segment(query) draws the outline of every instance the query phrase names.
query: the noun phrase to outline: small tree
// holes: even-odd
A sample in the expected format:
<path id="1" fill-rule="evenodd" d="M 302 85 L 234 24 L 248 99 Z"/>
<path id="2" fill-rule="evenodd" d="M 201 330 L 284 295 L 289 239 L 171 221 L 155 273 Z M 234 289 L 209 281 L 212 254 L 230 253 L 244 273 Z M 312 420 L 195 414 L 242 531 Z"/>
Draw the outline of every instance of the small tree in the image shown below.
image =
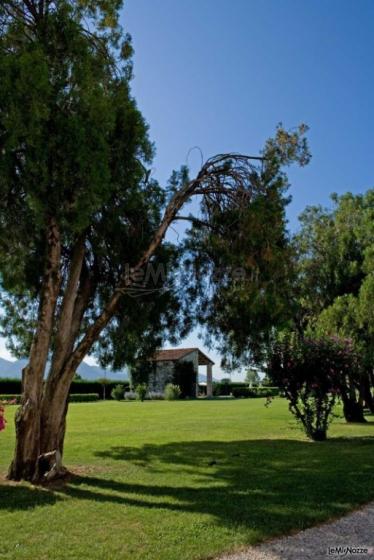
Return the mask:
<path id="1" fill-rule="evenodd" d="M 142 384 L 137 385 L 135 389 L 135 392 L 137 396 L 137 400 L 141 401 L 142 402 L 145 400 L 147 392 L 147 385 L 144 383 L 140 383 Z"/>
<path id="2" fill-rule="evenodd" d="M 124 392 L 125 390 L 123 385 L 122 384 L 118 384 L 112 389 L 111 393 L 111 397 L 115 400 L 119 401 L 123 399 L 124 397 Z"/>
<path id="3" fill-rule="evenodd" d="M 245 380 L 249 385 L 250 387 L 257 386 L 260 384 L 260 377 L 257 371 L 253 368 L 249 368 L 246 372 Z"/>
<path id="4" fill-rule="evenodd" d="M 345 378 L 348 372 L 358 374 L 358 363 L 350 341 L 336 338 L 310 339 L 298 339 L 294 334 L 274 344 L 269 361 L 269 374 L 276 384 L 280 386 L 289 402 L 289 409 L 301 423 L 308 437 L 316 441 L 322 441 L 326 439 L 327 430 L 332 418 L 334 405 L 339 394 L 344 399 Z"/>

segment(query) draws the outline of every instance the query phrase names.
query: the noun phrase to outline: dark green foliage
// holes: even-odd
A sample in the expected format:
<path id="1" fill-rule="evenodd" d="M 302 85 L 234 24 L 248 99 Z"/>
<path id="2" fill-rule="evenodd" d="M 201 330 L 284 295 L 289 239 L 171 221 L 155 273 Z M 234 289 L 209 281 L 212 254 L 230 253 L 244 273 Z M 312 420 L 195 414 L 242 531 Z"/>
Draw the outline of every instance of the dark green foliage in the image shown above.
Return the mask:
<path id="1" fill-rule="evenodd" d="M 219 382 L 215 382 L 213 385 L 213 395 L 216 396 L 226 396 L 230 395 L 233 385 L 230 380 L 223 380 Z"/>
<path id="2" fill-rule="evenodd" d="M 70 394 L 69 397 L 69 402 L 72 403 L 74 402 L 77 403 L 94 402 L 99 400 L 99 395 L 96 393 L 86 393 L 88 394 L 82 393 L 84 394 Z"/>
<path id="3" fill-rule="evenodd" d="M 84 239 L 85 253 L 81 285 L 88 282 L 90 295 L 79 334 L 84 332 L 111 295 L 125 264 L 132 266 L 147 246 L 158 224 L 166 200 L 164 191 L 150 178 L 147 170 L 151 163 L 154 148 L 148 137 L 148 128 L 130 92 L 132 50 L 129 37 L 122 32 L 118 24 L 120 1 L 100 2 L 93 0 L 81 2 L 63 0 L 50 6 L 49 12 L 35 23 L 7 16 L 7 0 L 0 5 L 1 26 L 0 37 L 0 263 L 3 315 L 1 319 L 1 329 L 13 354 L 18 357 L 28 356 L 36 320 L 46 251 L 46 222 L 52 215 L 60 229 L 62 248 L 62 287 L 56 314 L 57 320 L 74 248 L 79 240 Z M 116 316 L 92 349 L 102 364 L 116 370 L 150 353 L 167 335 L 186 331 L 179 312 L 183 307 L 171 281 L 165 291 L 161 278 L 148 295 L 142 292 L 142 297 L 124 296 Z M 154 264 L 161 262 L 172 271 L 177 265 L 180 253 L 167 242 L 154 256 Z M 90 33 L 85 27 L 90 20 Z"/>
<path id="4" fill-rule="evenodd" d="M 138 385 L 143 383 L 148 384 L 150 374 L 154 372 L 155 364 L 156 363 L 146 358 L 144 359 L 139 359 L 136 363 L 132 364 L 130 370 L 131 384 L 134 388 Z"/>
<path id="5" fill-rule="evenodd" d="M 100 399 L 103 399 L 103 385 L 98 381 L 89 381 L 82 380 L 78 381 L 73 381 L 70 388 L 70 394 L 82 394 L 93 393 L 98 394 Z M 21 394 L 21 380 L 15 379 L 0 379 L 0 393 L 7 394 Z M 107 396 L 111 394 L 112 389 L 119 383 L 117 382 L 108 380 L 106 387 L 106 392 Z M 124 385 L 125 390 L 128 390 L 130 384 L 126 383 Z"/>
<path id="6" fill-rule="evenodd" d="M 247 387 L 234 387 L 232 390 L 232 395 L 236 398 L 245 398 L 254 397 L 255 395 L 254 391 L 253 391 L 246 386 Z"/>
<path id="7" fill-rule="evenodd" d="M 72 382 L 70 389 L 70 394 L 94 393 L 98 394 L 100 399 L 103 399 L 104 395 L 104 389 L 103 384 L 99 381 L 86 381 L 82 380 L 84 381 Z M 108 380 L 105 387 L 107 399 L 110 395 L 112 390 L 117 386 L 118 382 L 114 381 Z M 123 384 L 124 390 L 128 389 L 129 385 L 128 383 Z"/>
<path id="8" fill-rule="evenodd" d="M 332 195 L 333 207 L 329 209 L 319 207 L 308 207 L 301 217 L 301 229 L 293 242 L 297 257 L 296 262 L 297 279 L 293 296 L 297 302 L 297 311 L 294 317 L 294 323 L 299 331 L 304 331 L 307 336 L 336 336 L 351 339 L 361 363 L 362 373 L 360 384 L 360 399 L 374 412 L 374 401 L 372 393 L 374 386 L 373 370 L 374 356 L 374 317 L 373 313 L 374 289 L 373 273 L 374 267 L 374 190 L 370 189 L 364 195 L 353 195 L 348 193 L 340 197 Z M 361 408 L 356 421 L 362 421 L 363 413 Z M 353 416 L 347 415 L 346 420 L 352 420 Z"/>
<path id="9" fill-rule="evenodd" d="M 118 384 L 112 389 L 111 394 L 112 399 L 119 401 L 124 399 L 124 395 L 125 389 L 124 385 L 120 384 Z"/>
<path id="10" fill-rule="evenodd" d="M 189 253 L 185 260 L 186 285 L 190 274 L 194 279 L 189 285 L 189 291 L 196 306 L 195 313 L 201 325 L 205 326 L 208 342 L 217 339 L 221 354 L 225 356 L 224 365 L 229 369 L 241 362 L 261 361 L 264 347 L 268 341 L 274 326 L 284 325 L 291 312 L 289 301 L 289 279 L 291 254 L 286 231 L 285 209 L 290 199 L 286 195 L 288 181 L 281 167 L 295 162 L 305 166 L 310 157 L 304 136 L 307 128 L 301 125 L 295 132 L 288 133 L 280 125 L 275 137 L 265 145 L 263 165 L 252 172 L 255 178 L 263 187 L 252 194 L 250 205 L 243 208 L 229 201 L 221 212 L 212 212 L 209 204 L 201 209 L 203 217 L 209 216 L 209 224 L 202 220 L 193 224 L 185 247 Z"/>
<path id="11" fill-rule="evenodd" d="M 196 397 L 196 391 L 197 375 L 194 369 L 193 363 L 189 361 L 185 362 L 181 361 L 175 364 L 174 369 L 173 380 L 173 384 L 179 386 L 181 393 L 181 398 L 192 397 Z"/>

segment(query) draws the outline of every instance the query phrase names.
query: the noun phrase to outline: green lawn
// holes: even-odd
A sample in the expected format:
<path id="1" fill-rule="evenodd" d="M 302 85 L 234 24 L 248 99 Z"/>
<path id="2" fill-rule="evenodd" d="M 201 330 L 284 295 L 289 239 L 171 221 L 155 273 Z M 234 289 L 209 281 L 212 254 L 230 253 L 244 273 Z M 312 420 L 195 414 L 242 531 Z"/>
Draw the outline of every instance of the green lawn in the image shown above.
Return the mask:
<path id="1" fill-rule="evenodd" d="M 51 490 L 37 488 L 24 484 L 0 484 L 0 559 L 14 559 L 147 560 L 181 560 L 207 557 L 270 537 L 306 527 L 343 513 L 374 498 L 373 460 L 374 456 L 374 420 L 363 426 L 346 425 L 340 418 L 332 424 L 329 441 L 322 443 L 311 443 L 306 440 L 288 412 L 286 402 L 278 398 L 268 409 L 262 399 L 247 400 L 166 402 L 113 402 L 70 405 L 65 462 L 78 475 L 68 483 Z M 6 411 L 9 422 L 7 429 L 0 434 L 0 471 L 4 474 L 11 457 L 14 433 L 11 418 L 16 408 L 8 407 Z"/>

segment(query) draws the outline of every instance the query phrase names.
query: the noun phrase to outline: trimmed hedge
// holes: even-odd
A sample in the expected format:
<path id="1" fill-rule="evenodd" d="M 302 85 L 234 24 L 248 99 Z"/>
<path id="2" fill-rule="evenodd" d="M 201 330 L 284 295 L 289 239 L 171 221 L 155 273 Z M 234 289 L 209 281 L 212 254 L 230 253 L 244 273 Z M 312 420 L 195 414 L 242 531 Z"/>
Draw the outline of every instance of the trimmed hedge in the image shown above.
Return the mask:
<path id="1" fill-rule="evenodd" d="M 20 395 L 21 391 L 21 380 L 17 379 L 7 378 L 3 378 L 1 379 L 0 380 L 0 394 L 7 395 Z"/>
<path id="2" fill-rule="evenodd" d="M 69 402 L 71 403 L 75 403 L 94 402 L 99 400 L 99 394 L 95 393 L 86 393 L 88 394 L 82 393 L 84 394 L 70 394 L 69 397 Z"/>
<path id="3" fill-rule="evenodd" d="M 97 381 L 87 381 L 83 380 L 81 381 L 73 381 L 70 390 L 70 395 L 77 394 L 98 394 L 99 399 L 104 399 L 104 392 L 103 385 Z M 106 384 L 105 389 L 106 395 L 106 399 L 110 399 L 112 390 L 120 383 L 117 381 L 111 381 Z M 123 385 L 125 390 L 129 390 L 129 383 L 126 381 Z"/>
<path id="4" fill-rule="evenodd" d="M 14 404 L 20 404 L 21 399 L 21 395 L 19 394 L 0 394 L 0 402 L 5 402 L 14 401 L 15 399 L 16 403 Z"/>
<path id="5" fill-rule="evenodd" d="M 213 395 L 216 396 L 230 396 L 233 391 L 233 389 L 238 388 L 248 388 L 248 384 L 243 382 L 234 382 L 226 383 L 216 382 L 214 383 L 213 384 Z"/>
<path id="6" fill-rule="evenodd" d="M 262 398 L 273 397 L 278 396 L 280 392 L 278 387 L 254 387 L 250 388 L 248 386 L 244 387 L 234 387 L 232 391 L 233 396 L 237 398 Z"/>
<path id="7" fill-rule="evenodd" d="M 99 394 L 95 393 L 85 393 L 81 394 L 69 394 L 69 402 L 94 402 L 99 400 Z M 0 402 L 17 401 L 13 404 L 20 404 L 21 399 L 21 395 L 9 394 L 2 394 L 0 397 Z"/>
<path id="8" fill-rule="evenodd" d="M 81 381 L 73 381 L 70 390 L 70 394 L 98 394 L 100 400 L 104 398 L 103 391 L 103 385 L 97 381 L 87 381 L 83 380 Z M 21 395 L 21 380 L 17 379 L 12 379 L 0 379 L 0 394 L 8 395 Z M 111 381 L 106 384 L 106 398 L 110 400 L 110 395 L 112 390 L 119 382 Z M 125 390 L 129 390 L 129 383 L 125 382 L 123 385 Z"/>

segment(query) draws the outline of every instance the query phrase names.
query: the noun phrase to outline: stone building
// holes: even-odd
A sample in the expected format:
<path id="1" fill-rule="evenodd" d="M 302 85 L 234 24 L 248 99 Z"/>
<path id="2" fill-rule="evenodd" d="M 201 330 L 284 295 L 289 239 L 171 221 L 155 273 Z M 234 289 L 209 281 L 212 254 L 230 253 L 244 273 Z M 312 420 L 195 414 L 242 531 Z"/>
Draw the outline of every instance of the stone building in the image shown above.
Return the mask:
<path id="1" fill-rule="evenodd" d="M 178 349 L 173 349 L 159 350 L 152 359 L 153 365 L 153 370 L 149 377 L 149 391 L 163 392 L 167 383 L 173 383 L 175 369 L 175 365 L 179 362 L 191 362 L 195 373 L 194 393 L 189 396 L 198 396 L 198 370 L 199 366 L 206 366 L 207 388 L 207 397 L 212 397 L 212 382 L 213 378 L 212 367 L 215 363 L 198 348 L 182 348 Z"/>

